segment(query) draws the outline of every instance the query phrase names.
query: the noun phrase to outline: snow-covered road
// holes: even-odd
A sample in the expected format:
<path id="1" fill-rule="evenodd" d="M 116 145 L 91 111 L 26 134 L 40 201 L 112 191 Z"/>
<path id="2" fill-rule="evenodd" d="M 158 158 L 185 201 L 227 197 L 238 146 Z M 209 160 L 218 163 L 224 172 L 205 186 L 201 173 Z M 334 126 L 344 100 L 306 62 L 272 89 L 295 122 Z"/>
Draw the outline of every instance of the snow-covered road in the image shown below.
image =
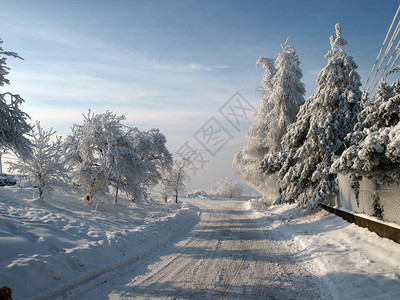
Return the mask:
<path id="1" fill-rule="evenodd" d="M 99 202 L 97 207 L 84 206 L 77 196 L 57 194 L 47 200 L 32 198 L 32 190 L 15 187 L 3 187 L 0 194 L 0 284 L 12 287 L 14 299 L 162 299 L 168 298 L 191 299 L 331 299 L 337 300 L 350 299 L 400 299 L 400 244 L 380 237 L 367 229 L 359 227 L 323 210 L 317 210 L 311 213 L 290 204 L 261 208 L 256 200 L 184 199 L 178 204 L 166 204 L 153 199 L 139 205 L 123 198 L 118 204 Z"/>
<path id="2" fill-rule="evenodd" d="M 247 207 L 245 201 L 197 199 L 188 201 L 199 208 L 200 221 L 186 237 L 165 247 L 135 263 L 105 275 L 98 284 L 88 284 L 86 288 L 79 287 L 74 291 L 69 291 L 67 298 L 92 299 L 283 299 L 323 299 L 315 274 L 316 267 L 311 260 L 300 259 L 301 255 L 295 251 L 291 241 L 278 230 L 271 230 L 272 220 L 265 218 L 256 218 Z"/>

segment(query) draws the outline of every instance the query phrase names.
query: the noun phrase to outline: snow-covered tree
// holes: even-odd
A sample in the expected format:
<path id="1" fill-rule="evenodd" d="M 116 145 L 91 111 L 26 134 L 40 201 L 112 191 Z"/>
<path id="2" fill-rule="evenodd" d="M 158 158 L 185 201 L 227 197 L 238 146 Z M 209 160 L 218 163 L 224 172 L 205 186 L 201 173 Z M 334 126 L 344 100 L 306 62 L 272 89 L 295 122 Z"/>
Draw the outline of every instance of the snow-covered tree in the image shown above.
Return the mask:
<path id="1" fill-rule="evenodd" d="M 189 193 L 188 194 L 188 198 L 204 198 L 208 197 L 209 193 L 204 190 L 195 190 Z"/>
<path id="2" fill-rule="evenodd" d="M 48 132 L 41 127 L 39 121 L 36 124 L 36 130 L 33 132 L 31 146 L 31 155 L 18 155 L 18 162 L 10 162 L 10 170 L 18 170 L 20 173 L 28 176 L 23 182 L 23 184 L 30 183 L 38 189 L 40 198 L 42 198 L 45 191 L 50 191 L 57 187 L 64 187 L 68 180 L 67 171 L 63 156 L 63 144 L 61 138 L 56 136 L 53 138 L 56 132 L 51 128 Z"/>
<path id="3" fill-rule="evenodd" d="M 146 187 L 156 185 L 162 178 L 162 173 L 168 172 L 171 168 L 172 164 L 172 156 L 166 147 L 166 139 L 159 129 L 152 129 L 148 131 L 141 131 L 134 127 L 129 133 L 129 136 L 132 142 L 135 152 L 144 164 L 145 170 L 145 174 L 140 177 L 137 177 L 135 184 L 142 186 L 145 192 Z"/>
<path id="4" fill-rule="evenodd" d="M 226 177 L 224 177 L 217 182 L 217 187 L 216 194 L 219 196 L 226 198 L 238 198 L 242 196 L 243 192 L 243 186 L 240 184 L 231 180 L 230 178 Z"/>
<path id="5" fill-rule="evenodd" d="M 151 166 L 142 160 L 140 158 L 135 151 L 131 141 L 128 136 L 121 132 L 121 136 L 112 141 L 106 146 L 103 159 L 100 163 L 106 177 L 107 185 L 113 187 L 115 192 L 115 204 L 118 200 L 118 192 L 124 192 L 131 197 L 132 201 L 143 199 L 146 195 L 146 183 L 152 182 L 156 176 L 152 171 Z"/>
<path id="6" fill-rule="evenodd" d="M 86 193 L 85 199 L 93 203 L 95 197 L 102 198 L 107 197 L 109 190 L 109 186 L 114 187 L 116 194 L 115 202 L 119 191 L 124 192 L 134 200 L 140 200 L 145 197 L 147 187 L 155 185 L 159 181 L 161 169 L 168 166 L 171 156 L 165 146 L 166 138 L 157 130 L 152 130 L 146 133 L 140 131 L 136 128 L 128 128 L 121 123 L 126 117 L 119 116 L 108 111 L 102 114 L 96 115 L 90 112 L 84 116 L 84 125 L 73 124 L 72 134 L 67 137 L 65 145 L 70 164 L 73 168 L 73 177 L 76 182 Z"/>
<path id="7" fill-rule="evenodd" d="M 342 154 L 346 147 L 345 142 L 346 135 L 353 130 L 354 125 L 357 120 L 357 115 L 360 111 L 360 103 L 362 94 L 360 90 L 360 77 L 356 71 L 357 66 L 351 57 L 346 55 L 342 48 L 347 43 L 342 37 L 341 24 L 336 24 L 336 37 L 330 36 L 331 49 L 325 56 L 328 61 L 327 65 L 320 73 L 317 79 L 318 88 L 300 109 L 296 122 L 289 126 L 287 134 L 284 136 L 282 145 L 284 153 L 265 156 L 262 167 L 266 173 L 279 171 L 282 202 L 298 202 L 305 206 L 312 207 L 331 198 L 336 196 L 337 189 L 336 182 L 336 175 L 330 173 L 329 171 L 335 157 Z"/>
<path id="8" fill-rule="evenodd" d="M 73 180 L 78 187 L 85 191 L 86 194 L 84 199 L 90 202 L 95 201 L 95 196 L 99 198 L 104 198 L 108 193 L 109 188 L 108 171 L 105 161 L 107 157 L 107 152 L 110 148 L 109 145 L 115 143 L 115 139 L 121 137 L 122 133 L 122 125 L 120 122 L 125 118 L 122 116 L 117 116 L 108 111 L 100 115 L 96 115 L 89 111 L 87 115 L 84 115 L 84 120 L 83 125 L 73 124 L 72 133 L 66 138 L 65 145 L 65 149 L 68 161 L 72 168 L 72 176 Z"/>
<path id="9" fill-rule="evenodd" d="M 174 194 L 176 204 L 178 201 L 179 194 L 184 192 L 185 188 L 185 183 L 189 178 L 187 174 L 184 169 L 190 162 L 190 158 L 184 158 L 174 161 L 173 166 L 171 170 L 165 169 L 162 178 L 159 183 L 157 187 L 158 194 L 166 203 L 169 197 Z"/>
<path id="10" fill-rule="evenodd" d="M 281 145 L 282 137 L 286 132 L 288 125 L 294 122 L 300 106 L 304 103 L 304 96 L 305 90 L 304 85 L 301 81 L 302 76 L 302 72 L 299 66 L 299 60 L 294 47 L 284 44 L 275 62 L 271 59 L 260 57 L 256 65 L 262 65 L 265 70 L 263 80 L 263 90 L 265 91 L 258 108 L 257 120 L 250 128 L 247 135 L 248 143 L 236 153 L 233 164 L 241 169 L 238 173 L 246 183 L 253 187 L 265 197 L 270 196 L 276 184 L 274 184 L 275 178 L 260 171 L 260 164 L 266 154 L 278 152 L 282 150 Z"/>
<path id="11" fill-rule="evenodd" d="M 22 155 L 29 154 L 30 149 L 30 140 L 24 136 L 33 129 L 28 123 L 29 116 L 19 108 L 24 101 L 20 95 L 7 92 L 0 92 L 0 150 L 10 150 Z M 0 38 L 0 88 L 6 84 L 10 84 L 9 80 L 5 77 L 10 73 L 6 63 L 8 57 L 12 57 L 22 59 L 17 53 L 6 51 L 1 47 L 3 42 Z"/>
<path id="12" fill-rule="evenodd" d="M 161 179 L 156 187 L 156 190 L 160 199 L 161 199 L 165 202 L 167 202 L 169 197 L 173 194 L 172 187 L 169 178 L 171 175 L 170 173 L 166 173 Z"/>
<path id="13" fill-rule="evenodd" d="M 397 80 L 392 86 L 388 86 L 386 82 L 382 81 L 378 86 L 376 99 L 366 104 L 364 108 L 358 117 L 358 122 L 355 126 L 355 130 L 346 137 L 352 145 L 344 151 L 340 157 L 336 160 L 331 169 L 332 172 L 350 173 L 352 180 L 359 180 L 364 176 L 368 178 L 375 179 L 379 182 L 391 181 L 400 179 L 400 159 L 399 152 L 400 147 L 397 140 L 399 135 L 400 125 L 400 82 Z"/>

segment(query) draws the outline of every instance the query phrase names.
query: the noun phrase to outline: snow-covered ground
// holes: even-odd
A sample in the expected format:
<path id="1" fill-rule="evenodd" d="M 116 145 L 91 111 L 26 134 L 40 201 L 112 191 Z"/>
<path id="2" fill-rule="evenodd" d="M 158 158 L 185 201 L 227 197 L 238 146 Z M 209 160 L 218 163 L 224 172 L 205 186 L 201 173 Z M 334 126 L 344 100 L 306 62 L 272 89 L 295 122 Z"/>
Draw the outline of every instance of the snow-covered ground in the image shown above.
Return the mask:
<path id="1" fill-rule="evenodd" d="M 200 220 L 189 235 L 185 236 L 178 242 L 154 254 L 152 258 L 126 268 L 111 276 L 97 286 L 82 294 L 72 294 L 73 298 L 94 299 L 300 299 L 321 299 L 319 285 L 314 283 L 313 272 L 309 262 L 298 261 L 292 253 L 292 247 L 288 245 L 279 231 L 270 231 L 268 227 L 269 222 L 264 218 L 254 218 L 252 211 L 248 209 L 244 201 L 197 199 L 189 202 L 201 209 Z"/>
<path id="2" fill-rule="evenodd" d="M 307 215 L 293 205 L 276 206 L 265 210 L 258 207 L 254 201 L 211 199 L 185 199 L 179 204 L 166 204 L 153 201 L 139 205 L 121 199 L 120 204 L 101 204 L 96 208 L 84 206 L 75 196 L 54 195 L 54 199 L 42 200 L 32 198 L 33 190 L 14 187 L 2 187 L 0 191 L 0 285 L 12 286 L 14 299 L 40 298 L 45 299 L 92 299 L 189 298 L 266 299 L 400 299 L 400 245 L 323 211 Z"/>
<path id="3" fill-rule="evenodd" d="M 299 260 L 313 262 L 316 277 L 323 291 L 324 298 L 329 299 L 400 299 L 400 245 L 386 238 L 382 238 L 365 228 L 359 227 L 321 209 L 313 214 L 306 214 L 297 208 L 295 204 L 291 205 L 275 206 L 267 210 L 257 209 L 256 205 L 247 204 L 256 209 L 255 214 L 260 217 L 267 218 L 271 223 L 270 229 L 281 232 L 286 238 Z"/>
<path id="4" fill-rule="evenodd" d="M 15 187 L 1 187 L 0 195 L 0 286 L 6 285 L 12 287 L 14 299 L 49 298 L 72 287 L 90 280 L 103 273 L 133 262 L 150 253 L 170 241 L 189 231 L 198 219 L 197 211 L 186 204 L 166 204 L 153 201 L 137 205 L 125 199 L 119 199 L 120 204 L 100 203 L 97 208 L 86 206 L 75 196 L 64 196 L 56 193 L 52 199 L 44 200 L 34 198 L 34 190 Z"/>

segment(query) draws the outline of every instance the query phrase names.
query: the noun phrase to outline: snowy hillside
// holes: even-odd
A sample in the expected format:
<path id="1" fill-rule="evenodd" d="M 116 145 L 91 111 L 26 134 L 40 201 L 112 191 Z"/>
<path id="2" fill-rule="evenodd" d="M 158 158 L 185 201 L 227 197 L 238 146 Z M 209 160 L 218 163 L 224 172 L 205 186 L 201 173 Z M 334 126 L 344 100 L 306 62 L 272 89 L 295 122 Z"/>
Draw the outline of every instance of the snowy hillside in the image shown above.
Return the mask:
<path id="1" fill-rule="evenodd" d="M 188 204 L 167 204 L 154 202 L 144 203 L 139 206 L 125 199 L 118 204 L 99 203 L 97 208 L 86 206 L 75 196 L 66 196 L 55 194 L 54 199 L 44 200 L 33 198 L 34 190 L 15 187 L 2 187 L 0 195 L 0 284 L 12 287 L 14 299 L 27 299 L 57 292 L 90 279 L 101 273 L 136 260 L 161 246 L 168 241 L 184 234 L 189 231 L 198 218 L 196 210 L 189 210 Z"/>

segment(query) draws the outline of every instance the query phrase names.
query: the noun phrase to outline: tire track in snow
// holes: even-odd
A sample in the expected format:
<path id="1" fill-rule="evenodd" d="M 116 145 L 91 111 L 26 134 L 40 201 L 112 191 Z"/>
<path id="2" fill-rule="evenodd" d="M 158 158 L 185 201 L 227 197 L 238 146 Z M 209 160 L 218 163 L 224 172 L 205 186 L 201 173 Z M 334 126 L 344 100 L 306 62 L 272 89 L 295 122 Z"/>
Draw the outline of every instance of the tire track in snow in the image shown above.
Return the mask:
<path id="1" fill-rule="evenodd" d="M 191 200 L 191 203 L 197 205 L 202 211 L 200 221 L 192 231 L 191 236 L 166 249 L 154 254 L 157 258 L 150 261 L 144 260 L 133 265 L 122 276 L 83 295 L 83 299 L 211 299 L 310 299 L 321 298 L 321 293 L 313 284 L 311 271 L 296 260 L 296 256 L 286 242 L 283 234 L 270 229 L 267 220 L 254 218 L 244 207 L 244 202 L 236 201 L 212 200 Z"/>

